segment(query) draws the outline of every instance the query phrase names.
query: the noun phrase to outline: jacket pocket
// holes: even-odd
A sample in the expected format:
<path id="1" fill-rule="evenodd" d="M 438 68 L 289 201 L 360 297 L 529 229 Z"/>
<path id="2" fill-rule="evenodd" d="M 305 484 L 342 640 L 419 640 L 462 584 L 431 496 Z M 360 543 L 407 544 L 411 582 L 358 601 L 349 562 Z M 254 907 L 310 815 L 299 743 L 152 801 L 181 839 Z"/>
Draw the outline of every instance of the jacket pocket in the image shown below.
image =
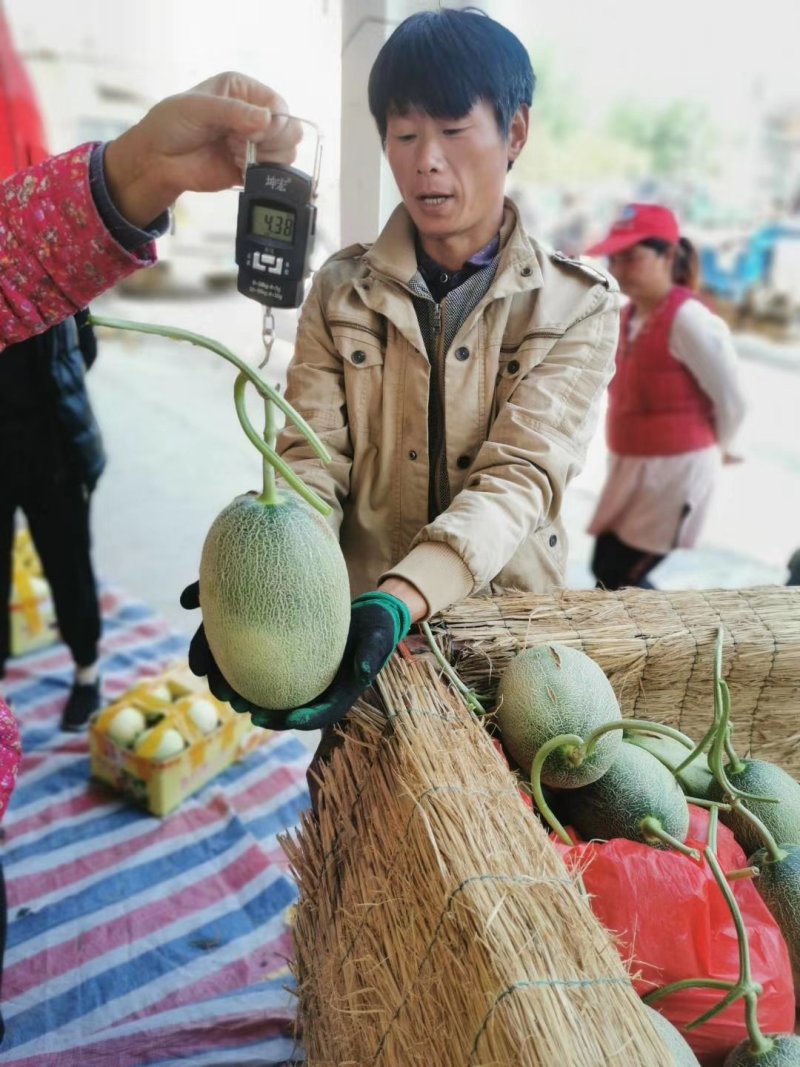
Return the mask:
<path id="1" fill-rule="evenodd" d="M 379 331 L 365 324 L 335 320 L 330 322 L 329 326 L 334 343 L 346 366 L 362 369 L 382 364 L 384 360 L 385 338 Z"/>
<path id="2" fill-rule="evenodd" d="M 563 524 L 557 519 L 532 532 L 523 542 L 499 574 L 491 581 L 492 592 L 523 591 L 545 593 L 564 586 L 568 546 Z"/>
<path id="3" fill-rule="evenodd" d="M 337 347 L 344 361 L 346 375 L 351 369 L 360 372 L 382 366 L 384 362 L 384 353 L 382 348 L 359 341 L 353 341 L 341 346 L 337 341 Z"/>
<path id="4" fill-rule="evenodd" d="M 567 536 L 563 524 L 558 518 L 550 523 L 536 530 L 534 535 L 540 558 L 543 562 L 543 570 L 548 573 L 548 577 L 557 577 L 557 584 L 563 585 L 568 552 Z"/>
<path id="5" fill-rule="evenodd" d="M 519 382 L 523 380 L 532 370 L 543 362 L 555 342 L 555 336 L 536 336 L 526 338 L 518 345 L 504 344 L 500 349 L 496 382 L 496 408 L 498 408 L 510 398 Z"/>
<path id="6" fill-rule="evenodd" d="M 384 359 L 385 355 L 383 343 L 370 330 L 349 324 L 332 324 L 330 328 L 336 348 L 343 361 L 345 390 L 347 401 L 347 417 L 354 449 L 370 440 L 377 441 L 380 436 L 380 415 L 382 406 Z"/>

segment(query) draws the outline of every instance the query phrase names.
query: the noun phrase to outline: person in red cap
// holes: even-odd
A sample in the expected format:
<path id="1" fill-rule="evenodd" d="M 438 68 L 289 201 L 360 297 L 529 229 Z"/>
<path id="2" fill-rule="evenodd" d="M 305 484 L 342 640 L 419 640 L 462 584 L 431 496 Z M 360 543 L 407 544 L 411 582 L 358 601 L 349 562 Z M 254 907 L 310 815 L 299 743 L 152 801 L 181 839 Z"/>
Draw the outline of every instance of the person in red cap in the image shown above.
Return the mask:
<path id="1" fill-rule="evenodd" d="M 697 252 L 680 231 L 675 215 L 664 206 L 634 203 L 625 208 L 605 239 L 587 250 L 587 256 L 608 256 L 608 266 L 629 301 L 622 311 L 615 372 L 608 394 L 607 439 L 610 454 L 608 476 L 588 531 L 596 537 L 591 568 L 599 586 L 610 589 L 632 586 L 652 588 L 647 575 L 675 548 L 695 545 L 707 512 L 721 462 L 738 462 L 729 447 L 743 419 L 745 407 L 738 379 L 737 360 L 727 325 L 697 297 L 699 273 Z"/>

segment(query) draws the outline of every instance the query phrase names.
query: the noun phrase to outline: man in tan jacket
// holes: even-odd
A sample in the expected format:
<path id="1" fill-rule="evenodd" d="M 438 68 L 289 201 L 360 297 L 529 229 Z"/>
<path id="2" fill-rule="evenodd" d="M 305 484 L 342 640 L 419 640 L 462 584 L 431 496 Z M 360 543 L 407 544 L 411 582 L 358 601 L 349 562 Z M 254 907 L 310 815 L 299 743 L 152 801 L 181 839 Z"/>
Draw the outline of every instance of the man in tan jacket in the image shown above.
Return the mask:
<path id="1" fill-rule="evenodd" d="M 475 11 L 441 9 L 408 17 L 383 45 L 369 77 L 369 101 L 402 201 L 372 246 L 355 245 L 337 254 L 319 271 L 302 312 L 286 397 L 314 428 L 334 458 L 324 466 L 291 426 L 280 437 L 279 450 L 295 471 L 331 505 L 355 596 L 350 637 L 339 675 L 310 708 L 262 714 L 231 691 L 217 671 L 200 632 L 193 645 L 191 662 L 221 697 L 267 726 L 311 728 L 339 720 L 377 674 L 410 625 L 478 591 L 509 589 L 547 591 L 563 584 L 567 544 L 559 515 L 566 486 L 580 470 L 596 423 L 598 403 L 611 375 L 618 328 L 618 294 L 611 278 L 545 248 L 524 233 L 515 205 L 504 197 L 505 176 L 526 143 L 535 78 L 527 52 L 519 40 L 496 21 Z"/>

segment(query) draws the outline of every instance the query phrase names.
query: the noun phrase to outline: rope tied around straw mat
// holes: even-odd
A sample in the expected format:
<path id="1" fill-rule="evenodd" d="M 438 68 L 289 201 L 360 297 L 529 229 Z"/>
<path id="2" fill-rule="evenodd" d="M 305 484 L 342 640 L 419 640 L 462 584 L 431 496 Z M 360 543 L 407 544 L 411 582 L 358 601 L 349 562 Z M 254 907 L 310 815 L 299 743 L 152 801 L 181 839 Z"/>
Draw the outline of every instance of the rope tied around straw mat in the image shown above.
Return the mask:
<path id="1" fill-rule="evenodd" d="M 440 932 L 456 898 L 466 887 L 474 883 L 487 882 L 498 884 L 507 884 L 535 886 L 546 885 L 565 885 L 572 888 L 573 883 L 569 877 L 551 877 L 543 878 L 521 875 L 499 875 L 481 874 L 469 876 L 451 891 L 443 908 L 430 942 L 419 965 L 416 975 L 406 994 L 395 1010 L 386 1029 L 381 1037 L 371 1062 L 375 1062 L 381 1054 L 393 1024 L 405 1006 L 438 940 Z M 542 980 L 540 984 L 547 985 L 570 984 L 571 980 Z M 481 1033 L 498 1002 L 497 999 L 482 1023 Z M 600 979 L 586 980 L 584 984 L 603 984 Z M 628 983 L 626 978 L 609 979 L 608 981 Z M 499 999 L 514 989 L 513 985 L 501 995 Z"/>
<path id="2" fill-rule="evenodd" d="M 387 877 L 392 874 L 402 854 L 402 845 L 408 838 L 408 830 L 419 809 L 421 801 L 431 795 L 443 792 L 457 792 L 466 795 L 484 796 L 494 799 L 498 796 L 506 796 L 516 793 L 516 786 L 512 789 L 479 789 L 452 784 L 447 784 L 428 788 L 412 800 L 413 807 L 395 853 L 395 858 L 387 872 Z M 365 924 L 367 923 L 373 904 L 366 911 L 364 916 L 358 925 L 343 957 L 341 963 L 345 963 L 349 957 Z M 467 879 L 454 890 L 450 897 L 437 926 L 437 932 L 446 914 L 453 896 L 472 880 L 493 879 L 500 880 L 501 876 L 476 875 Z M 546 884 L 557 881 L 567 884 L 571 884 L 568 879 L 535 879 L 528 876 L 519 876 L 519 878 L 539 884 Z M 327 864 L 328 859 L 335 853 L 332 848 L 323 855 L 323 863 Z M 324 875 L 324 866 L 316 883 L 318 889 Z M 436 934 L 426 953 L 426 957 L 435 943 Z M 508 878 L 513 876 L 502 876 Z"/>
<path id="3" fill-rule="evenodd" d="M 512 994 L 521 989 L 555 987 L 578 988 L 629 984 L 629 979 L 625 977 L 600 977 L 591 979 L 551 979 L 521 980 L 508 987 L 498 995 L 484 1018 L 475 1038 L 468 1063 L 472 1063 L 478 1047 L 479 1042 L 493 1014 L 502 1001 Z"/>

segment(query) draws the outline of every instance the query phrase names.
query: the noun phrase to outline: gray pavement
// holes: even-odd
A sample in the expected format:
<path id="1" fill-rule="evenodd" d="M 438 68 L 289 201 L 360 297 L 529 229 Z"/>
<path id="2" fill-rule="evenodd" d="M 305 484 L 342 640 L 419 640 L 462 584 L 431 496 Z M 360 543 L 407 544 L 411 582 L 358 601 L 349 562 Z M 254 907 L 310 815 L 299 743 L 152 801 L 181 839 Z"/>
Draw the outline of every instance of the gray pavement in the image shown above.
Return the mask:
<path id="1" fill-rule="evenodd" d="M 206 351 L 158 338 L 116 333 L 101 336 L 100 358 L 90 376 L 90 386 L 111 461 L 96 493 L 94 515 L 95 555 L 99 574 L 150 604 L 176 628 L 191 634 L 195 620 L 177 605 L 181 587 L 196 576 L 203 538 L 214 516 L 235 494 L 260 484 L 260 458 L 240 430 L 231 401 L 235 369 Z M 701 545 L 691 552 L 676 552 L 653 577 L 664 588 L 736 587 L 785 581 L 787 557 L 800 543 L 800 345 L 777 344 L 749 334 L 737 338 L 750 412 L 741 442 L 745 463 L 724 469 Z M 260 308 L 233 292 L 162 297 L 122 296 L 114 291 L 94 303 L 97 313 L 186 327 L 222 340 L 254 366 L 260 361 Z M 605 459 L 602 427 L 595 436 L 585 469 L 567 493 L 564 512 L 571 543 L 568 583 L 575 588 L 591 586 L 588 564 L 591 542 L 584 531 L 603 479 Z M 277 342 L 267 380 L 281 382 L 290 353 L 288 342 Z M 289 335 L 293 320 L 289 316 L 278 328 Z M 259 401 L 254 402 L 251 416 L 258 423 Z"/>

